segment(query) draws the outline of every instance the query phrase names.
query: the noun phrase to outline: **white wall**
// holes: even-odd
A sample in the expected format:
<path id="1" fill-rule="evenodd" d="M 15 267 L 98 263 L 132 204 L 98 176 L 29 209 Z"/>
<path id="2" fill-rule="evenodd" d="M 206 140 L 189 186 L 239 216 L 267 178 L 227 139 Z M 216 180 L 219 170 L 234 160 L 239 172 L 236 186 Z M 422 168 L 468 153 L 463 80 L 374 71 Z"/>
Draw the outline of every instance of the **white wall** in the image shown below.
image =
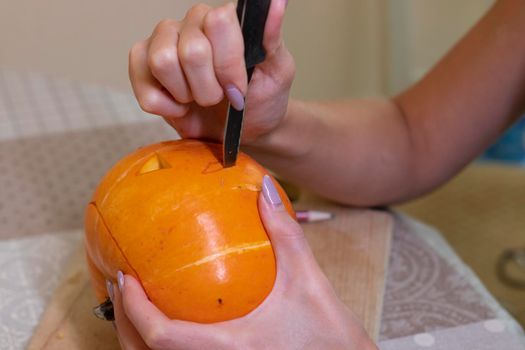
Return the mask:
<path id="1" fill-rule="evenodd" d="M 385 74 L 383 60 L 385 55 L 384 26 L 385 4 L 383 0 L 332 0 L 328 1 L 310 0 L 290 0 L 289 10 L 285 27 L 286 43 L 296 58 L 298 69 L 294 92 L 298 95 L 311 98 L 318 98 L 340 96 L 377 94 L 383 90 Z"/>
<path id="2" fill-rule="evenodd" d="M 298 68 L 294 91 L 294 95 L 310 98 L 369 95 L 398 90 L 426 70 L 481 14 L 491 1 L 484 0 L 290 0 L 285 27 L 286 43 L 296 58 Z M 5 0 L 0 3 L 0 68 L 38 71 L 111 86 L 123 90 L 129 90 L 127 75 L 127 53 L 133 42 L 148 35 L 158 21 L 166 17 L 181 18 L 195 0 L 93 0 L 89 1 L 67 0 Z M 211 4 L 219 4 L 225 1 L 207 0 Z"/>
<path id="3" fill-rule="evenodd" d="M 388 92 L 395 92 L 415 81 L 428 71 L 472 26 L 490 7 L 495 0 L 390 0 L 388 8 L 388 20 L 389 24 L 388 37 L 390 58 L 389 63 Z"/>
<path id="4" fill-rule="evenodd" d="M 128 90 L 127 71 L 127 55 L 130 47 L 134 41 L 149 35 L 156 22 L 165 17 L 181 17 L 194 1 L 188 0 L 156 0 L 152 1 L 130 0 L 92 0 L 88 1 L 70 0 L 5 0 L 0 2 L 0 67 L 7 67 L 48 72 L 55 75 L 66 76 L 87 81 L 105 84 Z"/>

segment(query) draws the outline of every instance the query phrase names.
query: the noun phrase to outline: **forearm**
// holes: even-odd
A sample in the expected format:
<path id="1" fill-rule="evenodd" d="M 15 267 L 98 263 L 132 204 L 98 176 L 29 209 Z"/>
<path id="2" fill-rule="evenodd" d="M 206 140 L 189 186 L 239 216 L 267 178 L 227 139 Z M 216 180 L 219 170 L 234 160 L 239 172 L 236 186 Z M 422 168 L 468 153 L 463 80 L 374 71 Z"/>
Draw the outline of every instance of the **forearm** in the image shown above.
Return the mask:
<path id="1" fill-rule="evenodd" d="M 390 203 L 414 197 L 432 189 L 446 181 L 480 153 L 515 119 L 525 102 L 525 45 L 522 38 L 525 28 L 525 2 L 518 0 L 501 0 L 493 8 L 471 31 L 423 80 L 396 98 L 388 100 L 311 103 L 291 101 L 285 120 L 278 129 L 262 138 L 250 150 L 259 160 L 285 178 L 338 201 L 355 205 L 373 205 Z"/>
<path id="2" fill-rule="evenodd" d="M 284 178 L 329 198 L 348 204 L 365 206 L 391 202 L 406 196 L 414 184 L 406 179 L 413 171 L 412 145 L 404 117 L 392 100 L 377 100 L 359 100 L 317 103 L 311 102 L 291 101 L 286 118 L 279 128 L 259 141 L 258 147 L 249 147 L 248 151 L 264 164 Z"/>
<path id="3" fill-rule="evenodd" d="M 490 145 L 507 128 L 515 121 L 525 106 L 525 0 L 499 0 L 493 7 L 471 31 L 418 83 L 399 96 L 395 100 L 405 116 L 413 137 L 415 156 L 418 160 L 418 177 L 425 179 L 428 190 L 449 179 Z"/>

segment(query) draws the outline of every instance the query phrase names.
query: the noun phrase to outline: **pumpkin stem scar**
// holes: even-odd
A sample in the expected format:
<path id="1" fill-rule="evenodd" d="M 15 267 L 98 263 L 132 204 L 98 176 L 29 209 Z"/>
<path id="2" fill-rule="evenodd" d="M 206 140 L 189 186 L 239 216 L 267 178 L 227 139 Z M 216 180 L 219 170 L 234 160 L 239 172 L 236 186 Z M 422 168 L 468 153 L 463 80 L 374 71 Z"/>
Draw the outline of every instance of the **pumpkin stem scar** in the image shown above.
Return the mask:
<path id="1" fill-rule="evenodd" d="M 235 254 L 242 254 L 248 251 L 256 250 L 267 247 L 271 246 L 269 239 L 264 241 L 254 242 L 242 244 L 236 246 L 224 248 L 216 252 L 194 262 L 185 265 L 174 270 L 173 273 L 192 267 L 201 265 L 215 260 L 222 257 Z"/>
<path id="2" fill-rule="evenodd" d="M 109 234 L 109 235 L 117 248 L 128 265 L 134 273 L 140 284 L 143 285 L 140 277 L 138 273 L 134 267 L 132 265 L 124 253 L 121 247 L 116 239 L 112 233 L 110 229 L 100 211 L 96 203 L 92 203 L 94 207 L 98 214 L 98 218 L 99 218 Z M 145 292 L 147 296 L 147 292 L 145 291 Z"/>

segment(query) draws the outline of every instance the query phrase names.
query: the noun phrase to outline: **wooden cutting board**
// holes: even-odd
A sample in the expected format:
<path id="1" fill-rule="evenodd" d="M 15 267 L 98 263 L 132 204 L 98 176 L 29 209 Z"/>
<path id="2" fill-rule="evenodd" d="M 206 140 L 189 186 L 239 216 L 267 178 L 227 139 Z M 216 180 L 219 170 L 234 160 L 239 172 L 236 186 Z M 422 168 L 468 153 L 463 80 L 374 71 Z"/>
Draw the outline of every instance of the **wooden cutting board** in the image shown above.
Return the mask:
<path id="1" fill-rule="evenodd" d="M 340 298 L 360 319 L 371 336 L 377 340 L 379 330 L 385 281 L 393 224 L 390 214 L 380 211 L 351 209 L 335 205 L 309 195 L 303 195 L 300 201 L 295 205 L 296 209 L 308 209 L 327 210 L 335 213 L 335 218 L 329 221 L 315 223 L 303 224 L 303 228 L 317 260 L 331 282 Z M 84 259 L 84 247 L 79 247 L 78 251 L 65 269 L 64 277 L 54 294 L 29 345 L 27 350 L 113 350 L 119 348 L 111 323 L 95 318 L 91 310 L 97 303 L 89 283 L 89 278 Z"/>

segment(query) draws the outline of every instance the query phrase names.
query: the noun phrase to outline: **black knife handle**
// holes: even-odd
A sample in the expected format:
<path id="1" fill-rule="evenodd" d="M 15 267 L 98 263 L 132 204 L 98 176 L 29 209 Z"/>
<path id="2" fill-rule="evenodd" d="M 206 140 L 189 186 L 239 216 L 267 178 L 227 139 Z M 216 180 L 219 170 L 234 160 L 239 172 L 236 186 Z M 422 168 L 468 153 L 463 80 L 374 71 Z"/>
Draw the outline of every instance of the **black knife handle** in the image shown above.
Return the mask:
<path id="1" fill-rule="evenodd" d="M 264 61 L 266 54 L 263 44 L 264 30 L 270 6 L 271 0 L 238 0 L 237 9 L 237 15 L 241 24 L 245 50 L 245 60 L 247 69 L 253 68 L 256 65 Z"/>

